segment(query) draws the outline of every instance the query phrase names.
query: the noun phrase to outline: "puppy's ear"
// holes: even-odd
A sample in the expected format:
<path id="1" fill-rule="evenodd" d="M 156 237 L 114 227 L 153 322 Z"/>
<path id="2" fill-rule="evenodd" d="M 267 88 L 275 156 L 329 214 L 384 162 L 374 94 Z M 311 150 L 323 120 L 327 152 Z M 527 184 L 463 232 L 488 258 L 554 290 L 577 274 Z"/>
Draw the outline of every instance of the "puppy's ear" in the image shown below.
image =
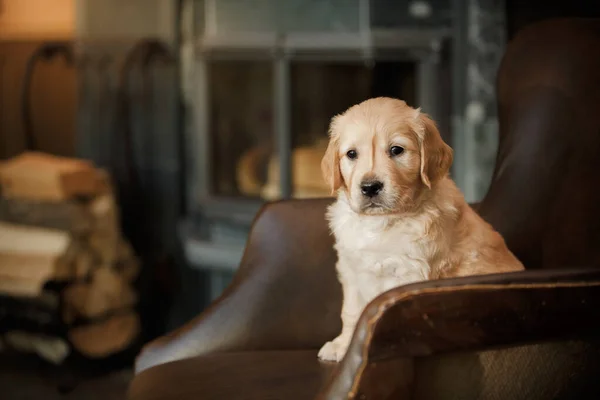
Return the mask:
<path id="1" fill-rule="evenodd" d="M 419 113 L 418 116 L 422 131 L 420 153 L 420 158 L 421 162 L 420 173 L 422 182 L 430 189 L 432 184 L 447 175 L 450 169 L 453 159 L 453 151 L 442 139 L 438 129 L 434 121 L 426 114 Z"/>
<path id="2" fill-rule="evenodd" d="M 324 180 L 330 185 L 332 195 L 342 186 L 342 178 L 340 169 L 339 150 L 339 133 L 336 129 L 337 122 L 336 124 L 337 117 L 333 117 L 329 130 L 330 132 L 330 139 L 324 156 L 321 162 L 321 169 Z"/>

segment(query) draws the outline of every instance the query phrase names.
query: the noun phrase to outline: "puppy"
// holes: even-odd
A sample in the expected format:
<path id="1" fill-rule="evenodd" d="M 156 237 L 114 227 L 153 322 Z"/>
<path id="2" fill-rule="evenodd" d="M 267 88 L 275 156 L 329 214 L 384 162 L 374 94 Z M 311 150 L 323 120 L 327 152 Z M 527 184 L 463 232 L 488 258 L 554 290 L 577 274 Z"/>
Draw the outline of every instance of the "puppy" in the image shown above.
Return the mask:
<path id="1" fill-rule="evenodd" d="M 374 98 L 349 108 L 346 112 L 333 118 L 330 127 L 330 141 L 321 164 L 322 172 L 333 193 L 337 193 L 337 201 L 328 208 L 327 218 L 335 239 L 335 248 L 338 254 L 337 273 L 344 292 L 341 316 L 343 326 L 341 334 L 321 348 L 318 355 L 321 360 L 338 361 L 342 359 L 350 342 L 357 320 L 367 304 L 381 293 L 396 287 L 424 280 L 523 270 L 522 264 L 507 248 L 502 237 L 467 205 L 463 196 L 448 175 L 453 158 L 452 150 L 442 139 L 433 121 L 419 110 L 411 108 L 403 101 L 390 98 Z"/>

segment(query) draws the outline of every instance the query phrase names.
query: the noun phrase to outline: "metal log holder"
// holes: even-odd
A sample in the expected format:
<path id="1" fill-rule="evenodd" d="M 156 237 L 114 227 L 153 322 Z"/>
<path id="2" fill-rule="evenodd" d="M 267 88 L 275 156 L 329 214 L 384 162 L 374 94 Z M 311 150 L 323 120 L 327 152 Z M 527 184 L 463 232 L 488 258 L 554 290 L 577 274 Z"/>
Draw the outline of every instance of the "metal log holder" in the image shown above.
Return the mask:
<path id="1" fill-rule="evenodd" d="M 64 61 L 70 66 L 75 66 L 75 60 L 72 42 L 48 42 L 38 47 L 32 54 L 27 61 L 25 73 L 23 80 L 21 98 L 21 114 L 25 137 L 26 149 L 31 151 L 38 150 L 35 138 L 34 129 L 32 120 L 31 97 L 31 86 L 36 66 L 43 61 L 48 61 L 58 56 L 63 57 Z"/>

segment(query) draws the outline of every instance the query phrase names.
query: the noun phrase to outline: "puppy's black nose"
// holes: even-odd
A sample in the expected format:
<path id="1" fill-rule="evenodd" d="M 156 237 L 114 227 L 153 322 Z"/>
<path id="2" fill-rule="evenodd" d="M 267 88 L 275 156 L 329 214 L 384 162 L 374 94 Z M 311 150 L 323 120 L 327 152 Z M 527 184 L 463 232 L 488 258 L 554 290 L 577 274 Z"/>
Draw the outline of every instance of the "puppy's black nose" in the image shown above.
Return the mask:
<path id="1" fill-rule="evenodd" d="M 382 182 L 378 181 L 367 181 L 362 183 L 361 184 L 361 190 L 362 194 L 368 197 L 374 197 L 378 195 L 380 193 L 384 186 Z"/>

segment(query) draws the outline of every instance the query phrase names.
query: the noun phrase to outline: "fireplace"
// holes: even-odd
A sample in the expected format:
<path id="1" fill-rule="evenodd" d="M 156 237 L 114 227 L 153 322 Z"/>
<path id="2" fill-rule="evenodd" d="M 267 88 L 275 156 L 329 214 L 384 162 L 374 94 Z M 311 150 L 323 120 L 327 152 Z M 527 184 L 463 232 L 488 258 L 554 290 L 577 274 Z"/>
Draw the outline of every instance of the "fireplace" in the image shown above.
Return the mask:
<path id="1" fill-rule="evenodd" d="M 311 60 L 291 60 L 287 66 L 289 75 L 284 86 L 288 111 L 286 129 L 277 129 L 275 116 L 279 111 L 274 104 L 274 65 L 270 61 L 214 60 L 207 63 L 209 86 L 209 129 L 208 133 L 211 159 L 208 192 L 210 196 L 235 198 L 239 200 L 246 198 L 273 200 L 287 197 L 300 198 L 329 196 L 330 189 L 322 182 L 319 165 L 327 143 L 327 130 L 331 117 L 370 97 L 385 95 L 400 97 L 415 105 L 415 63 L 408 61 L 374 61 L 371 65 L 361 60 Z M 282 170 L 277 154 L 283 150 L 276 146 L 283 141 L 290 149 L 291 176 L 284 181 L 278 171 Z M 277 133 L 286 131 L 286 137 L 281 137 Z"/>
<path id="2" fill-rule="evenodd" d="M 378 96 L 398 97 L 432 115 L 446 133 L 450 93 L 447 75 L 447 40 L 450 26 L 449 1 L 338 1 L 334 0 L 304 1 L 264 1 L 206 0 L 186 2 L 182 30 L 183 89 L 189 116 L 187 129 L 189 218 L 181 226 L 185 251 L 191 264 L 214 271 L 233 271 L 239 263 L 251 222 L 259 207 L 266 201 L 290 198 L 326 197 L 330 194 L 321 177 L 320 160 L 326 148 L 328 124 L 332 116 L 365 99 Z M 227 278 L 213 273 L 216 295 Z"/>

